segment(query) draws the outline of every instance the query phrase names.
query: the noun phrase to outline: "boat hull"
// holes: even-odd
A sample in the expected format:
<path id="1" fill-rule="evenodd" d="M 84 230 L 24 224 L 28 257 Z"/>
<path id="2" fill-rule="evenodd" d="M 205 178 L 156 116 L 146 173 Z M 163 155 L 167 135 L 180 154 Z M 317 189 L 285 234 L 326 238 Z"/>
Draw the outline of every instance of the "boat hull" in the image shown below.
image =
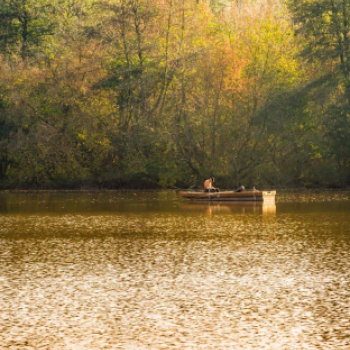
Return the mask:
<path id="1" fill-rule="evenodd" d="M 195 201 L 274 201 L 275 199 L 276 191 L 248 191 L 236 192 L 232 191 L 214 192 L 209 193 L 207 192 L 198 192 L 184 191 L 180 191 L 179 195 L 183 198 Z"/>

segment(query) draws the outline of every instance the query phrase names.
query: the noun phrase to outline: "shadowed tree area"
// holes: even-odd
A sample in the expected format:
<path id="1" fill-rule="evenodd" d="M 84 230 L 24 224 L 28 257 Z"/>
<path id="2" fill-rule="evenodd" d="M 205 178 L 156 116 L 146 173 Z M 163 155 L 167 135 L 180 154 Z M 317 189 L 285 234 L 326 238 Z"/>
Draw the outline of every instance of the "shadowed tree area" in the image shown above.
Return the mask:
<path id="1" fill-rule="evenodd" d="M 148 0 L 24 0 L 4 1 L 0 4 L 0 183 L 2 188 L 74 188 L 84 186 L 115 188 L 131 188 L 187 187 L 201 185 L 204 178 L 214 175 L 222 188 L 240 185 L 266 187 L 299 186 L 344 187 L 350 185 L 350 75 L 349 0 L 321 0 L 274 2 L 260 0 L 238 1 Z"/>

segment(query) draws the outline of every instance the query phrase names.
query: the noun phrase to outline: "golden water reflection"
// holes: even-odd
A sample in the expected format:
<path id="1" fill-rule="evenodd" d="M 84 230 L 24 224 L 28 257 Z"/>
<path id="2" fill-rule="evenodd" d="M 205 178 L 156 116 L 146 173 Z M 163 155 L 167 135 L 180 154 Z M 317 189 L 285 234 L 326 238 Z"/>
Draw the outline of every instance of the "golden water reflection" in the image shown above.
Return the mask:
<path id="1" fill-rule="evenodd" d="M 276 205 L 275 201 L 255 202 L 251 201 L 243 202 L 203 202 L 189 201 L 187 202 L 181 202 L 180 206 L 181 210 L 192 212 L 196 211 L 205 213 L 209 216 L 215 215 L 230 214 L 261 214 L 264 216 L 276 216 Z"/>
<path id="2" fill-rule="evenodd" d="M 76 194 L 28 197 L 24 196 L 8 197 L 0 215 L 0 349 L 202 349 L 350 349 L 350 343 L 350 228 L 350 209 L 348 201 L 307 203 L 296 200 L 277 202 L 273 208 L 249 204 L 239 205 L 192 205 L 168 193 L 157 194 L 141 193 L 139 197 L 125 193 L 112 202 L 113 211 L 107 204 L 116 193 L 80 196 Z"/>

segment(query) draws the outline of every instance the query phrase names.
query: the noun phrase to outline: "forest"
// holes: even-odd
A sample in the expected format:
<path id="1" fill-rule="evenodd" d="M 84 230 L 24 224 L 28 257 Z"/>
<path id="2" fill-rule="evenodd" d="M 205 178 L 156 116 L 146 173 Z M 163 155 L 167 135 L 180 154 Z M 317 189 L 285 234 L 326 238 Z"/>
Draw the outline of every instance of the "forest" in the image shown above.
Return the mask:
<path id="1" fill-rule="evenodd" d="M 350 186 L 350 0 L 42 0 L 0 0 L 0 189 L 141 188 L 184 188 L 200 186 L 207 177 L 214 176 L 219 187 L 232 188 L 239 186 L 266 188 L 300 187 L 345 188 Z"/>

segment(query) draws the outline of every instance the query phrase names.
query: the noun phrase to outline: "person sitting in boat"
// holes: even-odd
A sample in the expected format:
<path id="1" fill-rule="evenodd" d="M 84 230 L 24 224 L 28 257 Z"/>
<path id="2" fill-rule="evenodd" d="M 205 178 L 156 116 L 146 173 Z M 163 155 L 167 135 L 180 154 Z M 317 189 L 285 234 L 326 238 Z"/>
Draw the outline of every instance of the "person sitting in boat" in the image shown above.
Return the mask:
<path id="1" fill-rule="evenodd" d="M 210 178 L 206 180 L 205 179 L 204 186 L 204 192 L 218 192 L 221 191 L 217 188 L 213 187 L 212 183 L 213 184 L 215 180 L 212 176 L 211 178 Z"/>

